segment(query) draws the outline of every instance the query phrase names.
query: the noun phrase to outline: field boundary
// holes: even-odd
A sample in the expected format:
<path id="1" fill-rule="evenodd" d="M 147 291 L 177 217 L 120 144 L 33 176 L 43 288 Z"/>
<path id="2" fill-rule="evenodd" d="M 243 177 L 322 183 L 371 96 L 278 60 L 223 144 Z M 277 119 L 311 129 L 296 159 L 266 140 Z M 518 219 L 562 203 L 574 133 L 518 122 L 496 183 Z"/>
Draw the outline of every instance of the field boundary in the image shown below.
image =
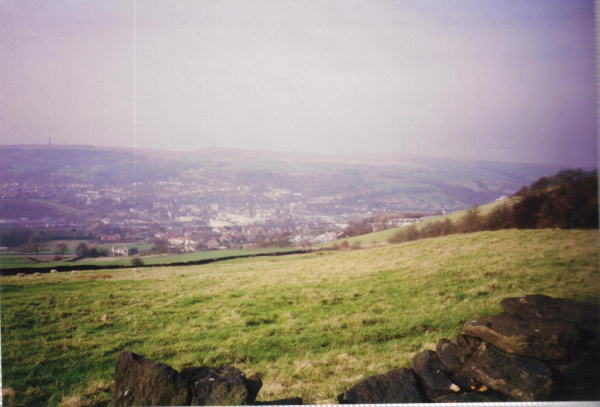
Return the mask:
<path id="1" fill-rule="evenodd" d="M 185 262 L 178 262 L 158 264 L 152 264 L 139 266 L 125 265 L 72 265 L 49 267 L 36 267 L 34 271 L 42 273 L 48 273 L 52 270 L 56 270 L 60 272 L 75 271 L 105 270 L 112 269 L 142 268 L 161 267 L 170 267 L 183 266 L 200 265 L 229 260 L 257 257 L 275 256 L 279 256 L 310 253 L 314 250 L 296 250 L 294 251 L 288 251 L 268 253 L 262 253 L 242 255 L 221 257 L 197 260 L 193 260 Z M 24 272 L 28 268 L 24 267 L 14 268 L 0 269 L 0 276 L 9 276 Z"/>

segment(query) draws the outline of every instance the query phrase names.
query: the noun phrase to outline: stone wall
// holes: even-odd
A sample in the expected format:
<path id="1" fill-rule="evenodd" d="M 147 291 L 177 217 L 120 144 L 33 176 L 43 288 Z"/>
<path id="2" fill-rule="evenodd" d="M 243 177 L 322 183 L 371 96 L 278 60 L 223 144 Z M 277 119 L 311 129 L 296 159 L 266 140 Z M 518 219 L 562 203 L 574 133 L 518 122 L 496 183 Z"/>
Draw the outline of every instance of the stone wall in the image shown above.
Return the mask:
<path id="1" fill-rule="evenodd" d="M 440 339 L 435 351 L 429 350 L 421 352 L 414 357 L 411 368 L 397 368 L 383 374 L 368 377 L 338 396 L 338 403 L 345 404 L 451 402 L 538 401 L 600 401 L 600 349 L 599 334 L 600 326 L 598 305 L 579 304 L 568 300 L 538 295 L 517 298 L 506 298 L 500 302 L 504 312 L 498 315 L 467 322 L 459 335 L 452 339 Z M 146 359 L 130 352 L 123 352 L 118 357 L 115 372 L 114 406 L 152 405 L 238 405 L 303 404 L 300 398 L 270 401 L 256 401 L 262 382 L 258 377 L 248 378 L 234 366 L 189 368 L 179 372 L 166 365 Z"/>

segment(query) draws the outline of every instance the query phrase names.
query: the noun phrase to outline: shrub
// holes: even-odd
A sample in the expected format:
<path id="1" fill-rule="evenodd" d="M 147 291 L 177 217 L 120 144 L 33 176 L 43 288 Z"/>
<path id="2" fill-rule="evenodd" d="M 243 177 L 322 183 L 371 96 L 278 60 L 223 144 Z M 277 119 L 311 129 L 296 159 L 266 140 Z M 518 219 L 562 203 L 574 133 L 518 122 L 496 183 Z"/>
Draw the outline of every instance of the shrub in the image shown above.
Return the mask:
<path id="1" fill-rule="evenodd" d="M 89 253 L 89 249 L 88 245 L 82 242 L 83 243 L 79 243 L 76 248 L 76 253 L 78 257 L 82 258 L 87 257 Z"/>
<path id="2" fill-rule="evenodd" d="M 484 217 L 483 222 L 483 229 L 495 231 L 495 230 L 508 229 L 513 227 L 513 213 L 512 209 L 505 203 L 502 207 L 494 209 Z"/>
<path id="3" fill-rule="evenodd" d="M 459 232 L 466 233 L 470 233 L 479 231 L 483 229 L 483 219 L 479 212 L 478 206 L 474 206 L 468 210 L 464 217 L 460 220 L 458 224 L 458 228 Z"/>
<path id="4" fill-rule="evenodd" d="M 455 229 L 454 225 L 450 219 L 448 217 L 443 221 L 438 221 L 430 223 L 424 226 L 419 232 L 419 238 L 426 238 L 443 236 L 455 233 Z"/>
<path id="5" fill-rule="evenodd" d="M 515 195 L 522 199 L 514 205 L 513 216 L 513 223 L 515 227 L 525 229 L 561 227 L 565 229 L 576 228 L 589 228 L 596 229 L 598 225 L 598 180 L 596 171 L 587 172 L 580 170 L 564 170 L 553 177 L 540 179 L 529 188 L 524 187 Z"/>
<path id="6" fill-rule="evenodd" d="M 455 225 L 448 217 L 443 221 L 439 221 L 426 224 L 420 230 L 414 225 L 402 228 L 387 241 L 391 243 L 401 243 L 419 239 L 443 236 L 456 233 L 469 233 L 486 230 L 497 230 L 513 228 L 526 229 L 549 228 L 586 228 L 597 229 L 599 224 L 598 207 L 598 179 L 595 171 L 587 172 L 580 170 L 569 170 L 561 172 L 553 177 L 541 178 L 529 187 L 523 187 L 512 197 L 517 201 L 512 207 L 506 204 L 496 208 L 486 215 L 481 215 L 478 206 L 473 206 Z"/>
<path id="7" fill-rule="evenodd" d="M 456 228 L 454 224 L 451 219 L 447 218 L 445 220 L 441 222 L 440 226 L 441 230 L 441 235 L 444 236 L 456 233 Z"/>
<path id="8" fill-rule="evenodd" d="M 539 223 L 539 217 L 538 215 L 542 206 L 543 200 L 541 196 L 533 195 L 526 195 L 521 198 L 521 201 L 514 205 L 513 210 L 513 222 L 515 227 L 521 229 L 535 229 Z"/>
<path id="9" fill-rule="evenodd" d="M 420 238 L 419 232 L 414 224 L 410 225 L 402 228 L 396 233 L 391 237 L 387 240 L 391 243 L 401 243 L 416 240 Z"/>
<path id="10" fill-rule="evenodd" d="M 134 267 L 140 267 L 144 265 L 144 264 L 143 260 L 139 257 L 135 256 L 131 261 L 131 265 Z"/>

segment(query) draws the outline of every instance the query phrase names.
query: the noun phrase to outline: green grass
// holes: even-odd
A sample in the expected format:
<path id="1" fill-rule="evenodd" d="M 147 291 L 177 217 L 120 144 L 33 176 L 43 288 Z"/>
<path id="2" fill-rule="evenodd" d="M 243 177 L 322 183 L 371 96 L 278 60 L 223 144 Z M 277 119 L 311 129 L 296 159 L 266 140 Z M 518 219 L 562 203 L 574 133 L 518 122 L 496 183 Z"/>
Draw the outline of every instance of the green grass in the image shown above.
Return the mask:
<path id="1" fill-rule="evenodd" d="M 60 243 L 66 243 L 68 247 L 64 254 L 76 254 L 76 246 L 81 243 L 85 243 L 89 246 L 94 247 L 105 250 L 110 253 L 113 246 L 120 247 L 125 246 L 129 249 L 133 248 L 137 248 L 139 250 L 150 250 L 153 246 L 152 244 L 142 243 L 112 243 L 108 244 L 104 243 L 100 244 L 91 243 L 86 240 L 62 240 L 58 241 L 51 241 L 49 245 L 47 250 L 42 251 L 41 250 L 39 254 L 53 255 L 55 251 L 56 246 Z"/>
<path id="2" fill-rule="evenodd" d="M 598 232 L 573 230 L 509 230 L 456 235 L 352 252 L 330 251 L 280 257 L 241 259 L 199 266 L 142 269 L 140 274 L 125 270 L 95 272 L 46 274 L 41 277 L 1 277 L 3 386 L 15 393 L 4 402 L 16 406 L 51 404 L 90 406 L 109 404 L 112 396 L 112 376 L 117 355 L 127 349 L 179 369 L 200 365 L 234 365 L 248 374 L 262 373 L 264 385 L 258 400 L 300 396 L 307 403 L 335 403 L 335 397 L 364 377 L 400 366 L 407 366 L 418 351 L 434 348 L 439 339 L 456 336 L 465 321 L 500 311 L 499 301 L 504 297 L 538 293 L 590 302 L 598 299 Z M 110 279 L 90 279 L 105 273 Z"/>
<path id="3" fill-rule="evenodd" d="M 359 241 L 363 247 L 374 247 L 389 244 L 388 240 L 401 229 L 407 227 L 407 225 L 403 226 L 392 228 L 377 232 L 337 240 L 319 245 L 317 247 L 327 248 L 337 243 L 338 245 L 345 241 L 351 244 Z M 430 223 L 443 220 L 448 218 L 455 222 L 461 219 L 466 214 L 467 210 L 455 212 L 449 214 L 431 218 L 414 224 L 419 229 Z M 480 214 L 484 215 L 499 207 L 505 203 L 511 204 L 511 199 L 504 201 L 494 202 L 480 206 L 479 205 Z"/>
<path id="4" fill-rule="evenodd" d="M 0 269 L 5 268 L 17 268 L 22 267 L 39 264 L 37 262 L 28 258 L 24 256 L 10 256 L 0 256 Z"/>
<path id="5" fill-rule="evenodd" d="M 295 248 L 271 248 L 255 249 L 233 250 L 226 250 L 195 252 L 174 255 L 150 256 L 142 257 L 145 265 L 165 265 L 182 262 L 186 262 L 210 259 L 216 259 L 233 256 L 241 256 L 263 254 L 287 252 L 302 249 L 294 247 Z M 132 259 L 136 256 L 120 257 L 86 258 L 81 260 L 69 262 L 45 262 L 35 263 L 25 257 L 17 257 L 18 261 L 9 259 L 15 256 L 0 256 L 0 269 L 13 268 L 21 268 L 32 269 L 46 267 L 53 267 L 69 265 L 75 268 L 79 265 L 120 266 L 130 265 Z"/>

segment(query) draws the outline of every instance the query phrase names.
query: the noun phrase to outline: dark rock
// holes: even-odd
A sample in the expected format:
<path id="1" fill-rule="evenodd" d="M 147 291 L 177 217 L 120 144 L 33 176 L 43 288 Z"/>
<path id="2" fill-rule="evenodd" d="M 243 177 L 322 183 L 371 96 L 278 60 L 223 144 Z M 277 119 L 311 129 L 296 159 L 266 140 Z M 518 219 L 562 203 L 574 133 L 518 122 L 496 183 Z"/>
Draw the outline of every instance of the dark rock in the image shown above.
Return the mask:
<path id="1" fill-rule="evenodd" d="M 440 360 L 446 367 L 448 372 L 460 372 L 461 370 L 473 354 L 481 342 L 481 340 L 472 337 L 461 335 L 457 335 L 451 342 L 447 339 L 442 339 L 437 343 L 436 352 Z"/>
<path id="2" fill-rule="evenodd" d="M 461 334 L 479 338 L 510 353 L 537 358 L 544 360 L 559 360 L 565 358 L 569 352 L 569 348 L 578 341 L 579 337 L 576 326 L 572 323 L 561 321 L 525 321 L 518 317 L 505 313 L 495 316 L 465 323 Z"/>
<path id="3" fill-rule="evenodd" d="M 416 378 L 413 369 L 399 368 L 391 370 L 386 373 L 369 377 L 356 384 L 355 386 L 338 396 L 338 402 L 341 404 L 361 404 L 384 403 L 417 403 L 425 401 L 418 391 Z"/>
<path id="4" fill-rule="evenodd" d="M 272 401 L 265 402 L 259 401 L 256 402 L 255 405 L 300 405 L 304 404 L 302 398 L 296 397 L 297 398 L 292 398 L 276 400 Z"/>
<path id="5" fill-rule="evenodd" d="M 600 311 L 597 304 L 583 304 L 574 302 L 570 300 L 542 295 L 528 295 L 524 297 L 515 297 L 503 299 L 500 304 L 504 311 L 512 315 L 517 316 L 527 321 L 562 321 L 571 322 L 580 325 L 585 325 L 591 323 L 597 326 L 599 321 Z"/>
<path id="6" fill-rule="evenodd" d="M 581 401 L 600 400 L 600 357 L 597 350 L 589 350 L 560 363 L 550 364 L 549 367 L 553 374 L 553 379 L 555 383 L 555 389 L 551 398 L 556 401 Z"/>
<path id="7" fill-rule="evenodd" d="M 506 395 L 518 401 L 539 401 L 546 400 L 551 393 L 553 384 L 549 368 L 539 360 L 508 353 L 483 341 L 460 373 L 472 377 L 481 382 L 490 388 Z"/>
<path id="8" fill-rule="evenodd" d="M 493 392 L 470 392 L 460 394 L 444 395 L 439 397 L 434 400 L 437 403 L 461 403 L 484 402 L 501 402 L 506 400 L 497 393 Z"/>
<path id="9" fill-rule="evenodd" d="M 461 388 L 461 390 L 468 391 L 485 391 L 487 388 L 487 386 L 471 377 L 466 376 L 462 373 L 453 373 L 450 378 L 450 380 Z"/>
<path id="10" fill-rule="evenodd" d="M 443 394 L 450 393 L 456 393 L 460 391 L 460 387 L 453 383 L 449 378 L 444 364 L 439 359 L 435 351 L 427 350 L 416 355 L 412 362 L 413 371 L 422 379 L 428 398 L 433 399 Z"/>
<path id="11" fill-rule="evenodd" d="M 241 405 L 248 404 L 249 398 L 249 393 L 247 385 L 247 380 L 244 373 L 234 367 L 228 366 L 221 367 L 201 367 L 184 369 L 181 373 L 187 380 L 191 393 L 191 406 L 220 405 Z"/>
<path id="12" fill-rule="evenodd" d="M 178 372 L 167 365 L 150 360 L 131 352 L 122 352 L 117 359 L 114 377 L 114 394 L 113 402 L 114 406 L 146 406 L 189 405 L 187 381 Z"/>
<path id="13" fill-rule="evenodd" d="M 263 384 L 260 376 L 256 375 L 246 379 L 246 384 L 248 395 L 246 401 L 247 404 L 254 404 L 259 391 Z"/>

